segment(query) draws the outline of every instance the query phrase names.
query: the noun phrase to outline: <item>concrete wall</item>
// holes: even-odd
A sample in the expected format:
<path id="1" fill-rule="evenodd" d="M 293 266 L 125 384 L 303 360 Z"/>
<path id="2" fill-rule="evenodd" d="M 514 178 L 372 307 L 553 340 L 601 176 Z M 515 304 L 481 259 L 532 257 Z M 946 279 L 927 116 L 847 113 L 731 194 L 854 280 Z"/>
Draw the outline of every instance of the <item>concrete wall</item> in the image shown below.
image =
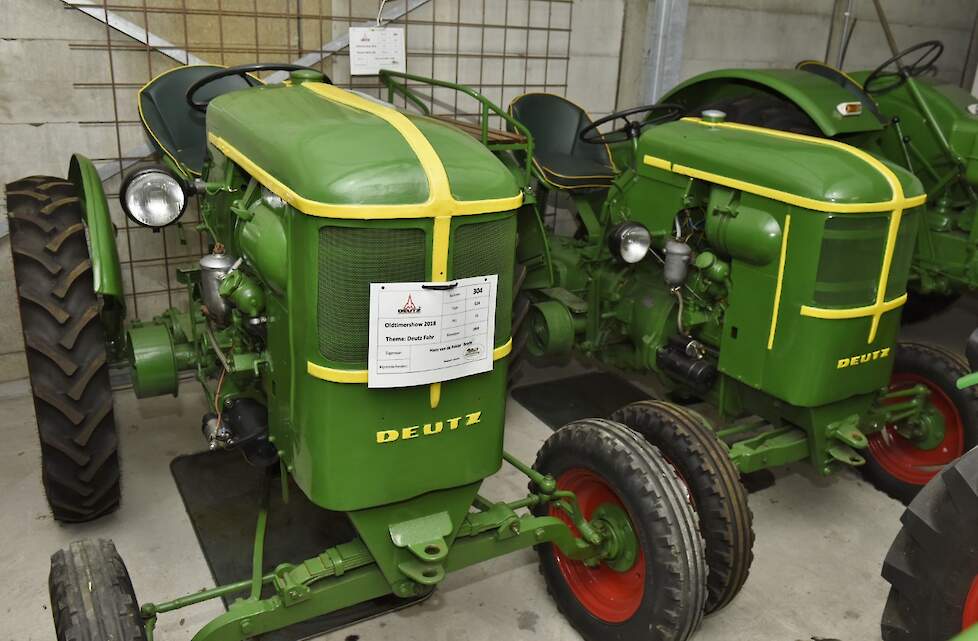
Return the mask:
<path id="1" fill-rule="evenodd" d="M 791 66 L 803 59 L 824 59 L 832 24 L 833 2 L 826 0 L 689 0 L 687 28 L 684 35 L 683 58 L 680 77 L 685 79 L 706 71 L 729 67 L 765 68 Z M 902 49 L 925 40 L 940 39 L 947 48 L 938 66 L 941 76 L 957 82 L 962 76 L 978 5 L 972 0 L 885 0 L 883 4 L 898 46 Z M 643 71 L 637 64 L 645 44 L 643 31 L 647 12 L 654 11 L 654 0 L 627 0 L 625 10 L 625 43 L 619 99 L 620 107 L 637 104 Z M 848 70 L 872 68 L 891 56 L 871 0 L 856 0 L 853 12 L 856 22 L 844 67 Z M 838 49 L 832 49 L 829 62 L 835 63 Z M 837 16 L 837 28 L 841 30 L 841 17 Z"/>

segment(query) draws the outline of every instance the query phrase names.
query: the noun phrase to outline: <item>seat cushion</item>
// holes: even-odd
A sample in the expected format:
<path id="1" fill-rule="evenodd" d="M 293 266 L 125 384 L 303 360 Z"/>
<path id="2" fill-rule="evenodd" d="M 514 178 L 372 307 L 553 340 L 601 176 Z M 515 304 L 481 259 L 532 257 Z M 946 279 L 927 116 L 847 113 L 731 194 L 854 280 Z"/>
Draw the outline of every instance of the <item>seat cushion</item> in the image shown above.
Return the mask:
<path id="1" fill-rule="evenodd" d="M 558 95 L 542 93 L 531 93 L 515 98 L 509 107 L 510 113 L 531 132 L 534 139 L 533 163 L 539 178 L 553 188 L 568 190 L 606 189 L 611 183 L 615 175 L 615 169 L 607 146 L 603 144 L 591 144 L 582 142 L 579 138 L 580 132 L 592 123 L 591 117 L 581 107 Z"/>
<path id="2" fill-rule="evenodd" d="M 546 180 L 561 189 L 607 188 L 614 178 L 614 170 L 608 165 L 602 163 L 595 159 L 582 156 L 556 152 L 544 153 L 534 153 L 534 162 L 540 172 L 544 174 Z"/>
<path id="3" fill-rule="evenodd" d="M 192 174 L 200 175 L 206 155 L 206 141 L 205 114 L 190 107 L 186 99 L 186 92 L 197 80 L 226 67 L 215 65 L 193 65 L 180 67 L 163 72 L 140 89 L 138 99 L 140 117 L 146 130 L 158 151 Z M 217 80 L 203 87 L 194 98 L 198 100 L 209 100 L 221 94 L 259 84 L 258 79 L 246 80 L 239 76 L 229 76 Z"/>

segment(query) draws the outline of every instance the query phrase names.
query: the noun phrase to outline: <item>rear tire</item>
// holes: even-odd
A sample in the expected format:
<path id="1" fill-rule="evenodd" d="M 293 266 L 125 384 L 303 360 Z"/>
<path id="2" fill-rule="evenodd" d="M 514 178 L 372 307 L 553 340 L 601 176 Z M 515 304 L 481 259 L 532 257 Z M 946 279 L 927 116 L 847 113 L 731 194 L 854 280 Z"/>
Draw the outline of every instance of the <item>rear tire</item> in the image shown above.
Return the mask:
<path id="1" fill-rule="evenodd" d="M 112 541 L 101 539 L 73 542 L 68 548 L 52 554 L 49 578 L 49 587 L 52 611 L 58 641 L 145 641 L 146 637 L 135 594 L 126 568 Z"/>
<path id="2" fill-rule="evenodd" d="M 585 518 L 589 518 L 598 506 L 613 503 L 625 509 L 638 540 L 638 555 L 633 565 L 625 570 L 614 570 L 603 562 L 593 569 L 562 556 L 554 544 L 537 545 L 541 572 L 558 608 L 586 641 L 685 641 L 699 628 L 706 598 L 707 569 L 699 527 L 686 490 L 674 470 L 653 446 L 622 424 L 598 419 L 587 419 L 568 424 L 549 437 L 538 454 L 534 468 L 554 477 L 561 489 L 573 489 Z M 536 514 L 549 513 L 545 505 Z M 551 514 L 564 514 L 552 508 Z"/>
<path id="3" fill-rule="evenodd" d="M 36 176 L 6 185 L 14 270 L 28 368 L 41 446 L 42 481 L 54 518 L 64 522 L 88 521 L 114 510 L 120 501 L 118 453 L 104 331 L 99 318 L 100 302 L 93 288 L 93 275 L 80 202 L 74 185 L 59 178 Z"/>
<path id="4" fill-rule="evenodd" d="M 716 436 L 704 418 L 690 410 L 667 402 L 652 400 L 630 404 L 612 414 L 611 420 L 619 422 L 638 432 L 672 464 L 688 487 L 698 514 L 701 531 L 705 541 L 709 574 L 706 613 L 712 613 L 728 605 L 745 584 L 753 558 L 754 534 L 746 490 L 740 480 L 739 471 L 730 458 L 727 448 Z"/>
<path id="5" fill-rule="evenodd" d="M 905 342 L 897 345 L 891 387 L 904 387 L 915 384 L 923 384 L 931 390 L 931 402 L 945 417 L 945 439 L 936 449 L 926 450 L 916 448 L 913 442 L 902 437 L 891 427 L 886 428 L 886 436 L 881 431 L 870 435 L 866 464 L 862 469 L 865 476 L 875 487 L 906 504 L 944 467 L 978 444 L 978 392 L 973 388 L 957 389 L 956 380 L 970 371 L 963 358 L 943 348 L 931 345 Z"/>
<path id="6" fill-rule="evenodd" d="M 923 488 L 901 517 L 903 525 L 886 556 L 881 575 L 892 585 L 881 622 L 883 641 L 945 641 L 978 622 L 978 522 L 978 449 L 974 449 L 944 470 Z"/>

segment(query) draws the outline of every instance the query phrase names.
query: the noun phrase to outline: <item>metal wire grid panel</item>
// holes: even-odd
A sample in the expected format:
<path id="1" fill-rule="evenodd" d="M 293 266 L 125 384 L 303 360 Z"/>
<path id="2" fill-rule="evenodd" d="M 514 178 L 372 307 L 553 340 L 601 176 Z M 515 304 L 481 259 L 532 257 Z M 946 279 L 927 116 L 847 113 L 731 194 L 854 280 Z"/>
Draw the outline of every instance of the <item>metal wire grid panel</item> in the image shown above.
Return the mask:
<path id="1" fill-rule="evenodd" d="M 206 239 L 198 230 L 199 216 L 193 204 L 178 224 L 157 233 L 129 222 L 118 205 L 118 191 L 124 169 L 144 156 L 146 147 L 134 97 L 141 86 L 160 73 L 187 61 L 234 65 L 256 62 L 292 62 L 304 56 L 320 59 L 312 65 L 329 75 L 336 85 L 387 98 L 376 77 L 351 77 L 348 51 L 342 46 L 349 26 L 368 26 L 376 20 L 379 0 L 87 0 L 86 13 L 105 22 L 104 39 L 74 41 L 69 47 L 86 67 L 103 70 L 93 77 L 80 77 L 74 84 L 75 94 L 103 105 L 98 119 L 83 122 L 97 152 L 85 151 L 107 177 L 105 187 L 115 222 L 130 315 L 145 320 L 172 306 L 186 308 L 187 299 L 174 277 L 176 267 L 192 263 L 207 250 Z M 498 104 L 505 106 L 517 95 L 531 91 L 545 91 L 565 95 L 567 86 L 573 0 L 401 0 L 401 6 L 413 9 L 387 23 L 405 29 L 407 72 L 470 85 Z M 410 85 L 426 98 L 433 113 L 475 119 L 477 111 L 472 99 L 447 89 Z"/>

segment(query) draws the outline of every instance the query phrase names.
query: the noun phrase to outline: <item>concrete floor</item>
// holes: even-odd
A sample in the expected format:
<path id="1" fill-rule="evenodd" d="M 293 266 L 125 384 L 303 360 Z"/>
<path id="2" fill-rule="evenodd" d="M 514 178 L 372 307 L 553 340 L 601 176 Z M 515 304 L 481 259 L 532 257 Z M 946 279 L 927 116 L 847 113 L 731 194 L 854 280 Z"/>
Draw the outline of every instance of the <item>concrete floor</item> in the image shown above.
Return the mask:
<path id="1" fill-rule="evenodd" d="M 0 413 L 4 418 L 5 443 L 0 452 L 0 529 L 3 545 L 0 570 L 0 641 L 36 641 L 54 638 L 47 595 L 48 558 L 52 552 L 74 540 L 89 537 L 112 537 L 126 560 L 139 598 L 161 600 L 213 585 L 212 581 L 168 469 L 173 457 L 202 448 L 198 427 L 205 402 L 195 383 L 183 386 L 180 397 L 138 401 L 127 391 L 116 395 L 124 468 L 124 501 L 119 511 L 92 524 L 65 526 L 52 522 L 43 497 L 37 464 L 39 456 L 31 402 L 24 383 L 0 385 Z M 726 610 L 707 618 L 695 641 L 807 641 L 814 638 L 863 641 L 879 639 L 879 619 L 888 587 L 878 575 L 883 556 L 898 528 L 902 507 L 864 483 L 856 473 L 844 472 L 829 478 L 818 478 L 802 465 L 779 471 L 777 484 L 750 496 L 757 536 L 752 574 L 739 597 Z M 449 576 L 435 595 L 424 604 L 325 636 L 330 640 L 475 641 L 494 639 L 579 639 L 555 609 L 537 572 L 534 552 L 524 551 Z M 912 328 L 907 337 L 936 341 L 958 350 L 975 324 L 977 305 L 969 299 L 923 328 Z M 514 401 L 508 408 L 506 449 L 529 461 L 550 430 Z M 222 609 L 215 601 L 161 617 L 157 632 L 158 641 L 184 641 Z M 483 494 L 499 499 L 522 496 L 526 480 L 512 469 L 507 468 L 487 482 Z"/>

